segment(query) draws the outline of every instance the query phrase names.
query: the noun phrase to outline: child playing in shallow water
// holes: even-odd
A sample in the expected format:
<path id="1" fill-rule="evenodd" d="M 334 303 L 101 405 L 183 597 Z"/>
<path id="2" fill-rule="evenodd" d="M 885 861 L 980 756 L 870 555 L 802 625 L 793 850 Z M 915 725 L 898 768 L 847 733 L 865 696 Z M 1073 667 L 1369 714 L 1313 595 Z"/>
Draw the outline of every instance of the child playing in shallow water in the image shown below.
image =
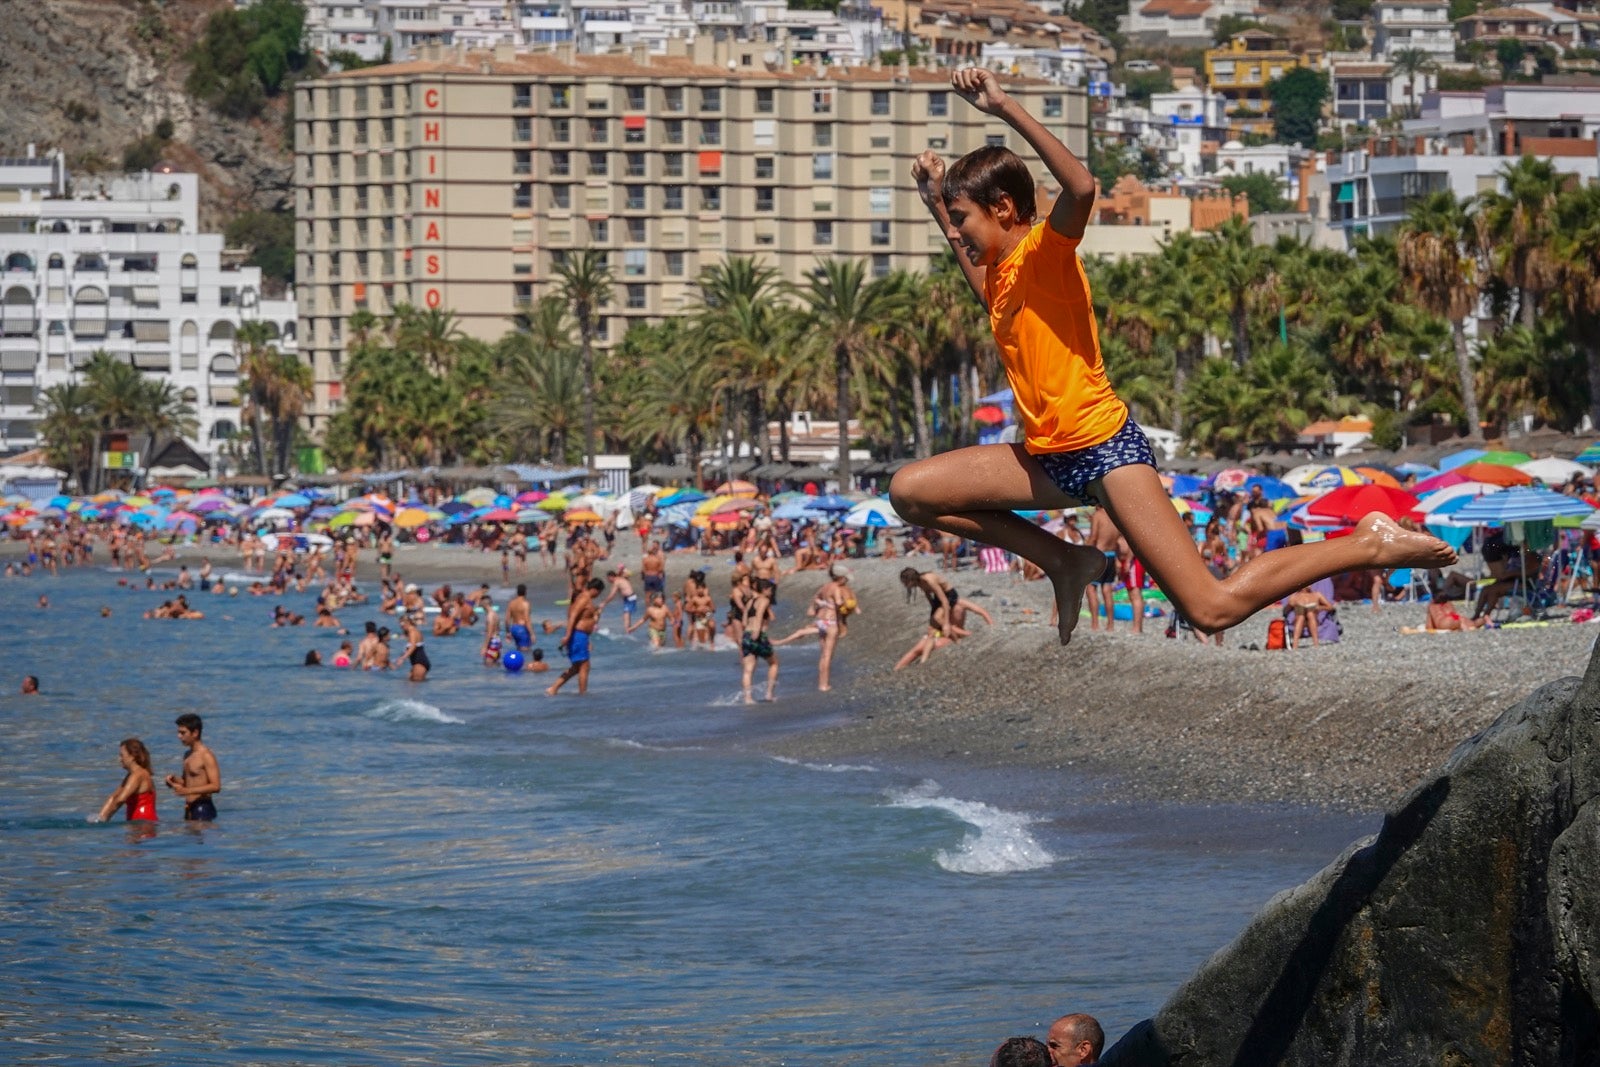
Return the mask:
<path id="1" fill-rule="evenodd" d="M 1101 552 L 1055 538 L 1012 511 L 1103 504 L 1135 553 L 1184 617 L 1206 633 L 1225 629 L 1316 580 L 1350 569 L 1444 565 L 1456 557 L 1447 544 L 1423 533 L 1405 530 L 1379 513 L 1364 517 L 1349 536 L 1282 549 L 1252 560 L 1221 581 L 1211 574 L 1158 479 L 1152 448 L 1105 376 L 1086 275 L 1076 255 L 1093 204 L 1096 183 L 1079 159 L 1007 94 L 991 71 L 970 67 L 952 74 L 952 87 L 980 111 L 1003 119 L 1036 151 L 1062 189 L 1045 222 L 1036 221 L 1034 181 L 1026 164 L 1006 147 L 989 145 L 963 156 L 949 167 L 932 151 L 921 153 L 911 168 L 922 198 L 949 241 L 966 278 L 987 309 L 1026 443 L 971 446 L 914 463 L 897 472 L 890 488 L 895 510 L 909 522 L 995 545 L 1035 562 L 1051 580 L 1057 604 L 1059 637 L 1065 645 L 1077 624 L 1084 588 L 1105 569 Z"/>

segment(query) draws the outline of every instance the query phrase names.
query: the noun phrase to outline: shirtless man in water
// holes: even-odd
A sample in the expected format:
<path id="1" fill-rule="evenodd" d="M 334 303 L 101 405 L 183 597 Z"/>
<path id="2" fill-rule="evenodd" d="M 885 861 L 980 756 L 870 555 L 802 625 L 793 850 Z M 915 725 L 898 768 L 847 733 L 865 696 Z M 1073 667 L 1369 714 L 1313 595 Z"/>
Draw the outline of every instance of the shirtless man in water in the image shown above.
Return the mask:
<path id="1" fill-rule="evenodd" d="M 175 719 L 179 741 L 188 747 L 182 766 L 182 777 L 172 774 L 166 775 L 165 782 L 174 793 L 183 798 L 185 805 L 185 821 L 212 821 L 218 816 L 212 797 L 221 790 L 220 770 L 213 752 L 202 741 L 203 722 L 199 714 L 185 713 Z"/>
<path id="2" fill-rule="evenodd" d="M 506 619 L 507 633 L 518 651 L 527 650 L 533 643 L 533 637 L 530 606 L 527 597 L 527 588 L 525 584 L 519 584 L 516 588 L 516 595 L 508 602 L 505 615 Z"/>
<path id="3" fill-rule="evenodd" d="M 578 691 L 580 695 L 586 694 L 590 670 L 590 639 L 600 615 L 594 599 L 605 587 L 605 583 L 598 579 L 589 579 L 585 586 L 577 592 L 569 606 L 566 634 L 558 647 L 566 651 L 570 664 L 546 691 L 551 697 L 559 692 L 563 685 L 574 677 L 578 677 Z"/>
<path id="4" fill-rule="evenodd" d="M 658 539 L 652 542 L 642 557 L 640 567 L 642 584 L 648 599 L 651 594 L 665 593 L 665 579 L 666 559 Z"/>

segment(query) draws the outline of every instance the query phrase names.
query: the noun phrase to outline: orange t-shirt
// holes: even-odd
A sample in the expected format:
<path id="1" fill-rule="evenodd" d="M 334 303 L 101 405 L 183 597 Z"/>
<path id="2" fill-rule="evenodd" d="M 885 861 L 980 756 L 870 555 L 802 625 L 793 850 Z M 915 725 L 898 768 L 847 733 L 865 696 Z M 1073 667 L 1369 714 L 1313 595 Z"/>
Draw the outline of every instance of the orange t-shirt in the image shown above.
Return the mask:
<path id="1" fill-rule="evenodd" d="M 985 286 L 990 322 L 1014 396 L 1014 404 L 1030 453 L 1051 453 L 1077 450 L 1105 442 L 1125 424 L 1129 411 L 1106 380 L 1087 277 L 1075 251 L 1080 239 L 1067 238 L 1040 221 L 1007 257 L 987 271 Z"/>

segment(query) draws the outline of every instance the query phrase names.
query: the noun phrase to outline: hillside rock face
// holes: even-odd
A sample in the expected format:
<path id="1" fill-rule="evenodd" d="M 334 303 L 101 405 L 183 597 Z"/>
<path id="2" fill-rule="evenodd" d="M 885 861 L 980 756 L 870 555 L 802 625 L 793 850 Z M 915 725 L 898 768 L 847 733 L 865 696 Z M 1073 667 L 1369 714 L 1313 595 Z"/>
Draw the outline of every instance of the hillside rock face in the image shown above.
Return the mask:
<path id="1" fill-rule="evenodd" d="M 1277 896 L 1231 945 L 1217 953 L 1160 1010 L 1121 1039 L 1101 1060 L 1108 1067 L 1269 1067 L 1273 1065 L 1392 1067 L 1545 1067 L 1600 1064 L 1600 656 L 1597 652 L 1584 676 L 1551 683 L 1504 713 L 1489 729 L 1459 746 L 1442 769 L 1389 812 L 1378 835 L 1357 843 L 1308 883 Z"/>
<path id="2" fill-rule="evenodd" d="M 242 209 L 292 210 L 292 149 L 284 144 L 278 113 L 251 123 L 223 118 L 187 95 L 183 84 L 190 68 L 184 58 L 211 11 L 231 6 L 229 0 L 34 0 L 0 4 L 0 156 L 21 156 L 30 142 L 40 150 L 62 148 L 75 180 L 95 171 L 120 172 L 125 148 L 154 131 L 161 118 L 171 119 L 176 130 L 162 158 L 176 169 L 197 172 L 202 178 L 202 225 L 213 230 Z"/>

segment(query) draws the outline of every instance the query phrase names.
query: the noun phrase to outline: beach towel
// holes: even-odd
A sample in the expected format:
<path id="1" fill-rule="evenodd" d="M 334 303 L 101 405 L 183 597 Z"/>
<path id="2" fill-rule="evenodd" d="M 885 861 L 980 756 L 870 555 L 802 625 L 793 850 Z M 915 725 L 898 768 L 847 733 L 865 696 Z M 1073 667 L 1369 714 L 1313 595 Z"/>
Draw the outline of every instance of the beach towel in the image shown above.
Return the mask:
<path id="1" fill-rule="evenodd" d="M 986 546 L 979 551 L 979 556 L 986 573 L 1006 573 L 1011 569 L 1009 555 L 1005 550 L 991 546 Z"/>

